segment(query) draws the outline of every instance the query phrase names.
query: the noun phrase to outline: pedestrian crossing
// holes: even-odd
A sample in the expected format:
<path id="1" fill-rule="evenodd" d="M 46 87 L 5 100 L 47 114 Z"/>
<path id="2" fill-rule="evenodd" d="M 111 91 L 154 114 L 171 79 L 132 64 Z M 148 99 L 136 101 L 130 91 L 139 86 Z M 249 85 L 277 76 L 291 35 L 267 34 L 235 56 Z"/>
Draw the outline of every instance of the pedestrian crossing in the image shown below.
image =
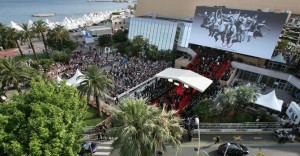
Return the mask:
<path id="1" fill-rule="evenodd" d="M 99 142 L 97 142 L 97 148 L 96 152 L 93 153 L 94 156 L 106 156 L 110 155 L 113 148 L 111 146 L 113 142 L 113 140 L 109 140 L 111 141 Z"/>

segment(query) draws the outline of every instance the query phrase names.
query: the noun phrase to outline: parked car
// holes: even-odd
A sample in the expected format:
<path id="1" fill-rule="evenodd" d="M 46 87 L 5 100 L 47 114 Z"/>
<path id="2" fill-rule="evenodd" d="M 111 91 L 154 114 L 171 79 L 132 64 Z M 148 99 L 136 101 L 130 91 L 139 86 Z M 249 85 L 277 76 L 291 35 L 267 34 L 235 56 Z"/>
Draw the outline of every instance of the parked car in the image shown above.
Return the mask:
<path id="1" fill-rule="evenodd" d="M 86 142 L 81 145 L 81 150 L 79 154 L 80 156 L 86 154 L 84 153 L 89 153 L 94 152 L 92 153 L 96 152 L 97 148 L 97 144 L 96 143 Z"/>
<path id="2" fill-rule="evenodd" d="M 218 149 L 219 154 L 223 156 L 225 152 L 227 156 L 244 156 L 248 154 L 249 154 L 248 148 L 245 146 L 241 144 L 235 143 L 227 143 L 220 145 Z M 226 148 L 227 149 L 227 153 L 226 150 Z"/>

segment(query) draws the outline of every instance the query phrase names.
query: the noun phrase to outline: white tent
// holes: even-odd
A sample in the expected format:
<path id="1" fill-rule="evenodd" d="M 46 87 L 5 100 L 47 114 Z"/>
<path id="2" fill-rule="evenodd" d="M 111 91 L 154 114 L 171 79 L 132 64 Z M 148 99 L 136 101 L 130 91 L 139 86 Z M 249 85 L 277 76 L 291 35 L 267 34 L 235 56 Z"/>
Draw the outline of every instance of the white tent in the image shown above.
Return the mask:
<path id="1" fill-rule="evenodd" d="M 188 70 L 172 68 L 168 68 L 163 71 L 155 75 L 155 77 L 163 78 L 168 79 L 176 80 L 181 82 L 188 86 L 193 88 L 201 92 L 203 92 L 211 85 L 213 81 L 192 71 Z"/>
<path id="2" fill-rule="evenodd" d="M 292 123 L 297 124 L 300 122 L 300 108 L 298 104 L 292 101 L 286 111 L 286 113 L 290 119 Z"/>
<path id="3" fill-rule="evenodd" d="M 18 31 L 23 31 L 23 28 L 16 23 L 12 21 L 11 21 L 9 25 L 10 28 L 13 28 L 17 30 Z"/>
<path id="4" fill-rule="evenodd" d="M 27 23 L 29 28 L 31 28 L 33 25 L 33 21 L 32 20 L 28 20 L 28 22 Z"/>
<path id="5" fill-rule="evenodd" d="M 265 107 L 281 112 L 282 107 L 283 103 L 283 101 L 277 98 L 275 92 L 275 90 L 273 90 L 273 91 L 265 95 L 259 94 L 258 95 L 257 99 L 254 103 L 262 106 Z"/>
<path id="6" fill-rule="evenodd" d="M 61 83 L 61 81 L 63 81 L 57 74 L 56 81 L 57 83 Z M 66 85 L 70 86 L 72 85 L 67 82 L 66 83 L 66 84 Z"/>
<path id="7" fill-rule="evenodd" d="M 77 68 L 75 75 L 74 73 L 73 77 L 71 77 L 71 78 L 67 80 L 67 85 L 76 86 L 83 80 L 78 79 L 79 76 L 83 75 Z"/>
<path id="8" fill-rule="evenodd" d="M 93 43 L 94 43 L 94 39 L 93 36 L 91 36 L 87 31 L 86 34 L 84 36 L 84 40 L 86 44 Z"/>
<path id="9" fill-rule="evenodd" d="M 286 61 L 283 56 L 282 53 L 277 54 L 279 55 L 273 56 L 272 56 L 271 60 L 275 62 L 278 62 L 286 64 Z"/>

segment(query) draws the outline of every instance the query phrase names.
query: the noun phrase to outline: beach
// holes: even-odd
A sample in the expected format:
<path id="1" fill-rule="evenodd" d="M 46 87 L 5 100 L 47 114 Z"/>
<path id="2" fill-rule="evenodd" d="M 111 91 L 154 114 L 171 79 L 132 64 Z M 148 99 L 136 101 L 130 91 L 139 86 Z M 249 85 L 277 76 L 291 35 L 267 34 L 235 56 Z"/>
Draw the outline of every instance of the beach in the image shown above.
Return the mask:
<path id="1" fill-rule="evenodd" d="M 46 19 L 43 17 L 32 17 L 33 14 L 45 14 L 52 13 L 56 16 L 46 17 L 51 21 L 62 21 L 65 17 L 72 18 L 76 18 L 83 17 L 83 15 L 92 12 L 100 12 L 111 11 L 116 9 L 125 8 L 129 5 L 133 5 L 133 3 L 127 3 L 105 2 L 98 3 L 96 2 L 88 2 L 85 0 L 0 0 L 0 22 L 4 24 L 8 24 L 12 21 L 19 23 L 25 23 L 29 20 L 34 21 L 40 19 Z"/>

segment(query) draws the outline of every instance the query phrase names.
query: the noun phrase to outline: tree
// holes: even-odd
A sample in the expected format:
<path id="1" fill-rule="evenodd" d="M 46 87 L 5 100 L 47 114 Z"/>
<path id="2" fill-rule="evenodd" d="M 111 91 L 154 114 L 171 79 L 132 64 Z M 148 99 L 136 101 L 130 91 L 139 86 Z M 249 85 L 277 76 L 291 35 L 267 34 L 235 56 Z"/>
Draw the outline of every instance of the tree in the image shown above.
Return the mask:
<path id="1" fill-rule="evenodd" d="M 20 83 L 25 83 L 29 80 L 30 80 L 34 72 L 33 68 L 26 66 L 22 65 L 22 63 L 20 62 L 16 62 L 11 58 L 4 58 L 0 60 L 0 81 L 1 83 L 6 85 L 7 88 L 9 82 L 13 84 L 13 85 L 17 90 L 20 95 L 22 93 Z"/>
<path id="2" fill-rule="evenodd" d="M 209 119 L 215 115 L 215 112 L 211 109 L 215 106 L 213 106 L 213 101 L 209 100 L 203 100 L 201 101 L 197 104 L 197 105 L 192 108 L 193 114 L 197 116 L 202 120 L 200 121 L 209 121 Z"/>
<path id="3" fill-rule="evenodd" d="M 225 117 L 225 113 L 229 110 L 228 109 L 234 108 L 234 106 L 236 103 L 236 93 L 234 89 L 230 88 L 225 88 L 223 94 L 221 94 L 220 99 L 220 103 L 223 109 L 222 110 L 222 116 Z"/>
<path id="4" fill-rule="evenodd" d="M 108 132 L 110 136 L 117 138 L 113 143 L 112 146 L 115 149 L 120 149 L 120 155 L 125 156 L 152 156 L 156 155 L 156 151 L 161 149 L 165 151 L 166 149 L 163 143 L 167 142 L 168 143 L 173 146 L 176 150 L 180 150 L 181 146 L 180 140 L 184 131 L 184 129 L 179 125 L 180 121 L 179 117 L 175 116 L 175 112 L 167 112 L 165 109 L 161 110 L 158 108 L 153 106 L 149 106 L 145 104 L 145 100 L 141 99 L 136 100 L 130 99 L 126 99 L 122 105 L 117 109 L 113 110 L 114 114 L 114 126 Z"/>
<path id="5" fill-rule="evenodd" d="M 112 44 L 112 36 L 110 34 L 107 34 L 99 36 L 98 40 L 99 42 L 99 46 L 102 47 L 110 47 Z"/>
<path id="6" fill-rule="evenodd" d="M 15 48 L 16 47 L 16 43 L 14 39 L 13 37 L 12 39 L 11 32 L 12 28 L 7 27 L 1 23 L 0 24 L 0 46 L 4 48 L 5 49 L 11 48 Z"/>
<path id="7" fill-rule="evenodd" d="M 24 55 L 19 43 L 20 38 L 21 40 L 21 35 L 18 31 L 17 33 L 17 30 L 13 28 L 9 28 L 8 27 L 7 32 L 11 38 L 13 40 L 14 40 L 17 46 L 22 57 L 24 57 Z"/>
<path id="8" fill-rule="evenodd" d="M 49 58 L 49 55 L 46 41 L 45 36 L 45 35 L 48 30 L 48 28 L 45 22 L 41 20 L 37 20 L 39 21 L 36 21 L 32 24 L 34 24 L 34 31 L 42 37 L 43 42 L 45 50 L 46 53 Z"/>
<path id="9" fill-rule="evenodd" d="M 24 22 L 21 27 L 22 27 L 23 30 L 19 33 L 21 33 L 21 37 L 25 40 L 29 41 L 29 43 L 30 45 L 36 60 L 38 60 L 35 49 L 33 42 L 33 40 L 31 39 L 33 39 L 35 34 L 32 27 L 31 28 L 28 24 L 24 24 Z"/>
<path id="10" fill-rule="evenodd" d="M 140 36 L 135 36 L 132 41 L 131 43 L 132 45 L 131 49 L 133 53 L 133 55 L 138 55 L 138 53 L 146 50 L 149 48 L 149 44 L 148 40 L 142 38 L 144 37 Z"/>
<path id="11" fill-rule="evenodd" d="M 47 37 L 47 41 L 49 48 L 50 46 L 53 50 L 64 51 L 72 51 L 76 48 L 75 43 L 71 40 L 69 31 L 62 26 L 57 25 L 54 29 L 48 31 Z"/>
<path id="12" fill-rule="evenodd" d="M 278 49 L 280 50 L 284 50 L 288 47 L 289 43 L 289 41 L 285 39 L 284 39 L 279 42 L 278 43 Z"/>
<path id="13" fill-rule="evenodd" d="M 113 42 L 118 43 L 123 43 L 128 41 L 127 36 L 128 32 L 125 30 L 119 30 L 112 36 L 113 38 Z"/>
<path id="14" fill-rule="evenodd" d="M 23 95 L 16 96 L 10 101 L 0 105 L 0 143 L 0 155 L 27 155 L 38 156 L 43 155 L 47 156 L 54 155 L 78 155 L 82 141 L 82 127 L 84 115 L 84 105 L 85 101 L 82 101 L 79 97 L 76 88 L 68 86 L 64 84 L 59 85 L 55 82 L 51 81 L 45 82 L 39 76 L 31 81 L 31 88 Z"/>
<path id="15" fill-rule="evenodd" d="M 244 105 L 245 107 L 246 104 L 253 103 L 257 98 L 259 91 L 260 90 L 256 87 L 252 86 L 239 86 L 236 90 L 235 88 L 236 96 L 236 103 L 235 108 L 236 110 L 239 109 L 241 105 Z"/>
<path id="16" fill-rule="evenodd" d="M 100 105 L 99 96 L 101 96 L 105 98 L 105 92 L 106 94 L 111 87 L 112 89 L 113 83 L 113 82 L 109 75 L 104 71 L 99 71 L 97 67 L 98 66 L 89 66 L 84 74 L 84 75 L 79 76 L 78 79 L 81 80 L 81 81 L 78 87 L 79 92 L 81 97 L 84 95 L 88 96 L 87 97 L 87 103 L 90 99 L 90 96 L 93 95 L 94 99 L 95 99 L 98 111 L 98 115 L 101 116 L 102 116 L 101 109 L 100 111 L 101 106 Z"/>

